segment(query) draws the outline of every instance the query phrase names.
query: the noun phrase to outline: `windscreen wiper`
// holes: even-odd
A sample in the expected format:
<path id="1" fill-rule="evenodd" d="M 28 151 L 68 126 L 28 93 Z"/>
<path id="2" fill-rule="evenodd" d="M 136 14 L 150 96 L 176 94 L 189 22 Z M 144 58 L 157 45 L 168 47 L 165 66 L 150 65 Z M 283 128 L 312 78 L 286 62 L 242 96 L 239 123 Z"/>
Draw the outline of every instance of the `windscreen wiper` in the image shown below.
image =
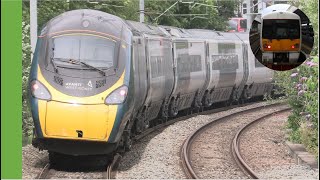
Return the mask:
<path id="1" fill-rule="evenodd" d="M 54 59 L 55 58 L 51 57 L 51 63 L 53 64 L 54 70 L 57 74 L 58 73 L 58 69 L 56 63 L 55 64 Z"/>
<path id="2" fill-rule="evenodd" d="M 106 76 L 106 73 L 102 70 L 98 68 L 88 64 L 84 62 L 77 60 L 71 59 L 67 62 L 74 64 L 79 63 L 77 64 L 82 64 L 92 69 L 94 69 L 98 71 L 104 76 Z"/>
<path id="3" fill-rule="evenodd" d="M 72 64 L 82 64 L 92 69 L 99 71 L 99 73 L 100 73 L 104 76 L 106 76 L 106 73 L 102 70 L 96 67 L 90 65 L 84 62 L 79 61 L 79 60 L 64 58 L 52 58 L 52 62 L 54 61 L 53 59 L 56 59 L 60 61 L 65 62 Z"/>

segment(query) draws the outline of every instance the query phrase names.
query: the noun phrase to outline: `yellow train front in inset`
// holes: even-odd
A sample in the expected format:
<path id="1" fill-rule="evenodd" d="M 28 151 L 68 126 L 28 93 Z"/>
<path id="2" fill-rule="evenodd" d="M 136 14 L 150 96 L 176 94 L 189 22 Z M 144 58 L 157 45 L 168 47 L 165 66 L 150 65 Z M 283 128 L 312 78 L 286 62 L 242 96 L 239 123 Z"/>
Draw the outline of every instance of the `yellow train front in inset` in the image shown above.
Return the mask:
<path id="1" fill-rule="evenodd" d="M 267 64 L 269 63 L 274 64 L 294 64 L 298 63 L 298 61 L 301 49 L 301 26 L 300 17 L 293 13 L 289 12 L 275 11 L 267 14 L 262 17 L 262 24 L 260 41 L 260 45 L 262 53 L 262 63 Z"/>

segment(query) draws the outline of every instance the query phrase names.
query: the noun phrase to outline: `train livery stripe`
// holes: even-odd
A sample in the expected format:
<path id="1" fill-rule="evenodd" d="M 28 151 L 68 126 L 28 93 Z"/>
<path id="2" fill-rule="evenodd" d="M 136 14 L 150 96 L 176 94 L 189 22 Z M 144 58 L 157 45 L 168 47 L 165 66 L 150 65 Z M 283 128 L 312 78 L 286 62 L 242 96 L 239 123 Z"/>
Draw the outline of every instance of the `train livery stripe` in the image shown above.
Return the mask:
<path id="1" fill-rule="evenodd" d="M 35 127 L 35 132 L 37 136 L 37 137 L 42 138 L 43 136 L 41 129 L 39 118 L 38 105 L 38 99 L 35 98 L 31 95 L 30 88 L 29 86 L 29 95 L 30 99 L 31 111 Z M 38 53 L 39 55 L 38 49 L 40 48 L 36 48 L 35 51 L 31 66 L 31 69 L 29 79 L 29 85 L 31 81 L 37 79 L 38 71 Z M 37 43 L 37 47 L 38 47 L 42 44 L 42 40 L 40 39 L 38 39 Z"/>
<path id="2" fill-rule="evenodd" d="M 273 52 L 298 52 L 300 51 L 300 47 L 301 41 L 300 39 L 291 39 L 293 40 L 288 39 L 272 40 L 266 39 L 262 39 L 262 50 L 268 52 L 268 51 Z M 294 46 L 294 48 L 291 47 Z"/>
<path id="3" fill-rule="evenodd" d="M 116 115 L 112 130 L 109 136 L 108 142 L 115 142 L 119 136 L 119 135 L 123 133 L 119 133 L 120 128 L 121 129 L 124 129 L 124 126 L 127 124 L 125 123 L 123 118 L 125 114 L 125 112 L 128 113 L 129 105 L 133 103 L 129 102 L 132 101 L 132 96 L 130 95 L 133 95 L 134 89 L 132 81 L 134 81 L 131 79 L 129 79 L 134 77 L 133 72 L 133 66 L 130 64 L 132 63 L 131 58 L 132 55 L 131 50 L 132 50 L 130 46 L 128 49 L 126 64 L 125 70 L 126 68 L 124 80 L 123 84 L 127 85 L 130 92 L 128 92 L 127 98 L 125 103 L 121 105 L 118 105 L 118 109 Z M 120 126 L 121 124 L 121 128 Z"/>

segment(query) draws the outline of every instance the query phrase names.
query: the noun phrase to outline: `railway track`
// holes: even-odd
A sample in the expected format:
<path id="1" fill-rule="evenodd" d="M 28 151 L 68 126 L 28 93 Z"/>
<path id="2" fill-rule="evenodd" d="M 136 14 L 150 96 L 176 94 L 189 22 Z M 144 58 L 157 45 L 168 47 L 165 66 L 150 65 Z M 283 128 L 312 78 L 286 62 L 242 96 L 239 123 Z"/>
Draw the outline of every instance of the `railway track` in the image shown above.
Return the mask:
<path id="1" fill-rule="evenodd" d="M 203 111 L 191 114 L 186 115 L 172 119 L 171 119 L 166 122 L 162 124 L 156 125 L 154 127 L 150 128 L 149 129 L 134 137 L 133 140 L 134 143 L 142 139 L 153 132 L 160 130 L 174 123 L 199 115 L 206 115 L 223 111 L 238 107 L 241 107 L 249 105 L 256 103 L 257 102 L 247 102 L 247 103 L 228 106 L 222 106 L 214 109 L 210 109 Z M 106 166 L 105 171 L 102 171 L 102 178 L 105 179 L 114 179 L 116 174 L 116 168 L 121 158 L 121 156 L 122 155 L 118 154 L 114 157 L 113 161 Z M 48 179 L 55 174 L 54 169 L 51 169 L 50 165 L 48 162 L 43 168 L 40 173 L 36 176 L 36 179 Z"/>
<path id="2" fill-rule="evenodd" d="M 104 169 L 105 170 L 101 172 L 102 174 L 102 179 L 115 179 L 116 170 L 115 172 L 115 170 L 118 164 L 122 157 L 120 154 L 116 154 L 110 164 L 109 162 Z M 51 168 L 51 167 L 50 163 L 47 163 L 42 169 L 40 173 L 36 176 L 36 179 L 50 179 L 51 176 L 54 176 L 55 170 Z"/>
<path id="3" fill-rule="evenodd" d="M 245 115 L 251 113 L 258 112 L 263 109 L 265 109 L 284 106 L 280 103 L 257 107 L 250 109 L 238 112 L 219 118 L 204 125 L 195 131 L 186 139 L 181 147 L 180 155 L 182 168 L 187 178 L 192 179 L 207 178 L 209 177 L 199 177 L 199 174 L 197 173 L 191 160 L 191 148 L 194 142 L 199 135 L 203 133 L 207 130 L 221 123 L 228 122 L 227 120 Z M 247 177 L 257 179 L 258 177 L 246 163 L 243 159 L 239 150 L 239 139 L 241 135 L 248 127 L 257 122 L 270 116 L 274 115 L 275 111 L 273 111 L 259 118 L 255 118 L 240 129 L 235 135 L 236 136 L 231 136 L 230 141 L 231 148 L 229 153 L 232 158 L 233 156 L 233 160 L 232 164 L 236 162 L 237 166 Z M 288 111 L 289 109 L 288 107 L 284 107 L 276 110 L 276 114 L 284 111 Z M 213 151 L 211 148 L 210 150 L 211 154 Z M 230 122 L 234 122 L 231 119 Z M 227 141 L 227 137 L 226 139 L 225 141 Z"/>
<path id="4" fill-rule="evenodd" d="M 188 119 L 194 117 L 198 115 L 206 115 L 214 113 L 216 113 L 234 108 L 239 107 L 247 106 L 258 102 L 246 102 L 248 103 L 234 105 L 228 106 L 224 106 L 212 109 L 209 109 L 186 115 L 169 120 L 166 122 L 162 124 L 157 125 L 153 127 L 152 127 L 138 135 L 133 138 L 134 142 L 138 141 L 142 139 L 146 136 L 157 130 L 159 130 L 177 122 Z"/>
<path id="5" fill-rule="evenodd" d="M 105 179 L 115 179 L 116 170 L 115 172 L 115 170 L 118 164 L 121 159 L 121 155 L 120 154 L 116 154 L 111 163 L 107 165 L 106 171 L 102 173 L 102 178 Z"/>
<path id="6" fill-rule="evenodd" d="M 233 156 L 238 165 L 247 176 L 253 179 L 259 179 L 258 175 L 253 171 L 243 158 L 243 157 L 240 151 L 240 138 L 243 133 L 251 126 L 256 123 L 264 119 L 272 116 L 276 114 L 288 111 L 291 108 L 284 108 L 286 109 L 282 109 L 274 113 L 271 113 L 264 116 L 256 119 L 252 121 L 239 130 L 235 136 L 233 140 L 231 149 L 232 151 Z"/>
<path id="7" fill-rule="evenodd" d="M 50 179 L 48 177 L 50 170 L 51 170 L 50 165 L 48 162 L 42 169 L 40 173 L 37 175 L 36 179 Z"/>

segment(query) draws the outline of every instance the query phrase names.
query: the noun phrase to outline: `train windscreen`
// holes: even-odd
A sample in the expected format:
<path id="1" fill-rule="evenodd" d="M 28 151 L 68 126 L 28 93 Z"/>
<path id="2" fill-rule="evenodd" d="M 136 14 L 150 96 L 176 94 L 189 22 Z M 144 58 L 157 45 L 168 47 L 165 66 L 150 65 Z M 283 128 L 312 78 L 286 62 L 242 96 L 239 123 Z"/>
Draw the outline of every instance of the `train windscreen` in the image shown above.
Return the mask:
<path id="1" fill-rule="evenodd" d="M 240 28 L 247 29 L 247 20 L 245 19 L 241 19 L 240 22 Z"/>
<path id="2" fill-rule="evenodd" d="M 66 66 L 70 65 L 70 63 L 66 63 L 66 61 L 71 59 L 89 64 L 91 66 L 102 68 L 109 68 L 113 66 L 115 56 L 115 52 L 116 42 L 110 39 L 98 36 L 88 35 L 65 35 L 61 36 L 52 38 L 52 52 L 51 56 L 55 61 L 55 62 L 60 64 Z"/>
<path id="3" fill-rule="evenodd" d="M 264 39 L 300 39 L 300 24 L 299 20 L 293 20 L 283 19 L 279 20 L 271 19 L 266 19 L 268 20 L 263 20 L 262 37 Z"/>

